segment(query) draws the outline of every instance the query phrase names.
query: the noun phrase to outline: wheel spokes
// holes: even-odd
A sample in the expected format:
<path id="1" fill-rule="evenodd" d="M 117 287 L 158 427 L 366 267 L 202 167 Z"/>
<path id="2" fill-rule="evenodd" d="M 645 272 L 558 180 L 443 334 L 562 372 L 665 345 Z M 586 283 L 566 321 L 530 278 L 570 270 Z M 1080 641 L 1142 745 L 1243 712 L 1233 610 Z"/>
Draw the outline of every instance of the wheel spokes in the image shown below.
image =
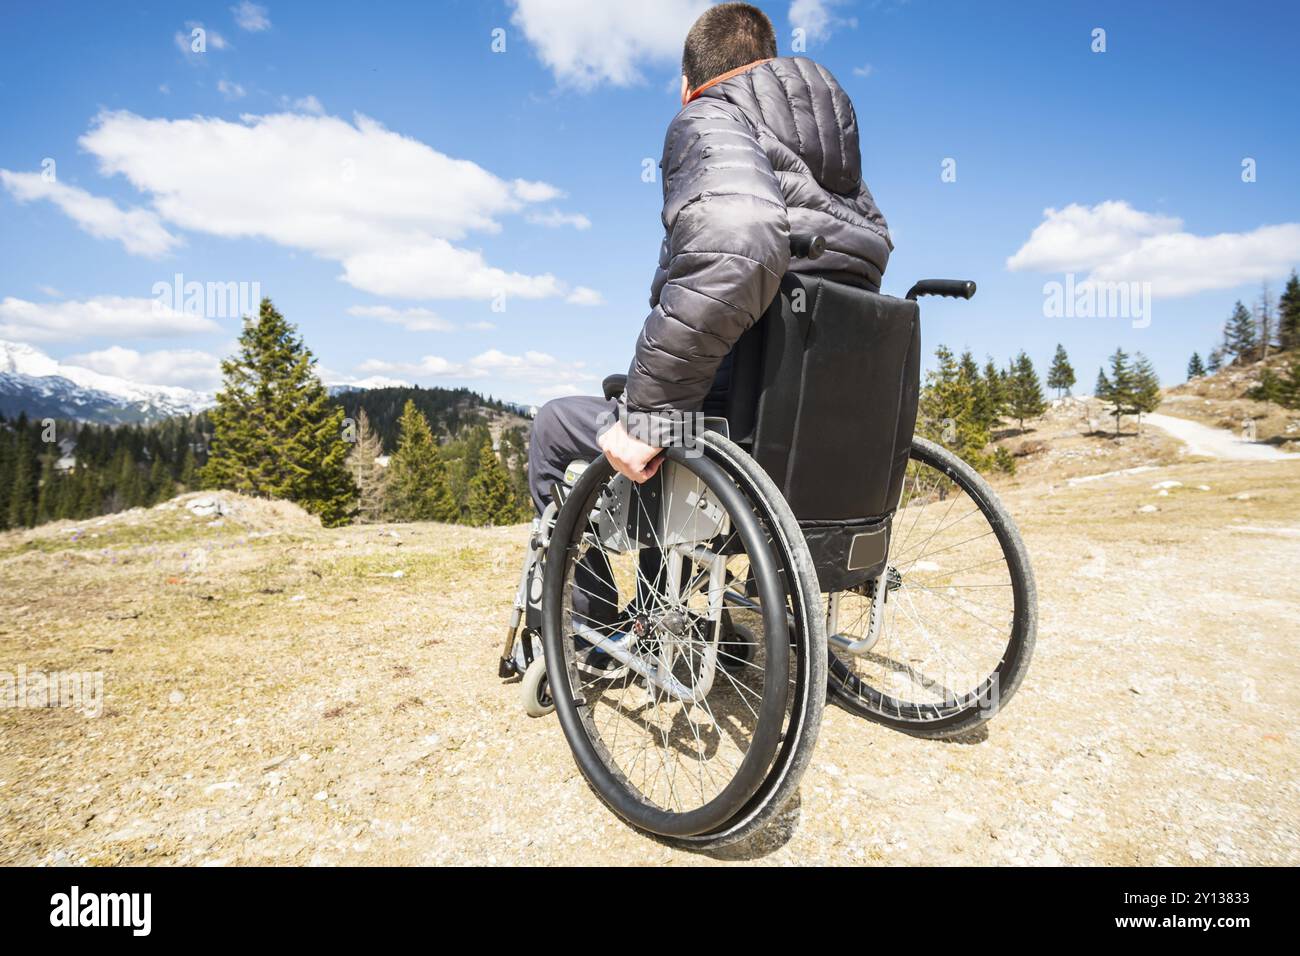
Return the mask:
<path id="1" fill-rule="evenodd" d="M 881 595 L 846 593 L 839 596 L 838 631 L 853 640 L 865 635 L 873 613 L 884 614 L 879 637 L 866 653 L 854 654 L 837 647 L 833 651 L 836 684 L 869 710 L 893 718 L 935 720 L 965 709 L 982 693 L 1004 659 L 1014 629 L 1016 598 L 1010 567 L 986 507 L 950 475 L 914 458 L 909 464 L 900 506 L 894 517 L 887 567 L 901 579 L 898 587 Z"/>

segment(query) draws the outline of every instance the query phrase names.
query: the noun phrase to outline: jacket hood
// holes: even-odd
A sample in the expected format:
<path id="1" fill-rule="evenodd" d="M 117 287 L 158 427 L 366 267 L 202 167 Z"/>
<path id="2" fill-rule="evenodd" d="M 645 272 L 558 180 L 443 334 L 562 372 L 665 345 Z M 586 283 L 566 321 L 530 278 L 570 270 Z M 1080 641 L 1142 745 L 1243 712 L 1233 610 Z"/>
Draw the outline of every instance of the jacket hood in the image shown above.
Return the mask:
<path id="1" fill-rule="evenodd" d="M 758 126 L 767 130 L 805 163 L 815 179 L 824 189 L 843 195 L 856 193 L 862 182 L 857 119 L 851 101 L 831 73 L 819 64 L 805 57 L 779 57 L 761 63 L 700 91 L 699 98 L 719 98 L 734 104 Z"/>

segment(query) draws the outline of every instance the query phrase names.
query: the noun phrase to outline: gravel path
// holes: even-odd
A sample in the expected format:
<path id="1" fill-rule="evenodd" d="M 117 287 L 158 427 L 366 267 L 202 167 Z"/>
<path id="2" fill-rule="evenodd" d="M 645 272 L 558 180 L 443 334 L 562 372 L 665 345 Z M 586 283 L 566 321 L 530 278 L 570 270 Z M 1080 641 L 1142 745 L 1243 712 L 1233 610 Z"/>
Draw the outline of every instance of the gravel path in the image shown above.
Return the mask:
<path id="1" fill-rule="evenodd" d="M 1285 453 L 1270 445 L 1257 442 L 1246 441 L 1234 432 L 1205 425 L 1186 419 L 1151 412 L 1143 418 L 1144 422 L 1161 429 L 1186 444 L 1190 454 L 1235 461 L 1276 461 L 1300 459 L 1300 453 Z"/>

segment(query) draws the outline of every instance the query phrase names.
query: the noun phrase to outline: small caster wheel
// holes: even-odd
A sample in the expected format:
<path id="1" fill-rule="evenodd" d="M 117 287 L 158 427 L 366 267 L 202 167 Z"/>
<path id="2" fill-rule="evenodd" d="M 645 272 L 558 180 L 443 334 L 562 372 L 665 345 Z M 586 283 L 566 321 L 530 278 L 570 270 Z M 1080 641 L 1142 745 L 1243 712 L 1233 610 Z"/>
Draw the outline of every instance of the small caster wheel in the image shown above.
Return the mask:
<path id="1" fill-rule="evenodd" d="M 521 697 L 526 713 L 532 717 L 542 717 L 554 712 L 554 702 L 550 694 L 545 662 L 544 658 L 536 657 L 525 671 L 521 683 Z"/>
<path id="2" fill-rule="evenodd" d="M 752 630 L 746 626 L 732 623 L 729 615 L 724 615 L 718 646 L 718 662 L 727 671 L 733 673 L 743 672 L 754 659 L 758 641 Z"/>

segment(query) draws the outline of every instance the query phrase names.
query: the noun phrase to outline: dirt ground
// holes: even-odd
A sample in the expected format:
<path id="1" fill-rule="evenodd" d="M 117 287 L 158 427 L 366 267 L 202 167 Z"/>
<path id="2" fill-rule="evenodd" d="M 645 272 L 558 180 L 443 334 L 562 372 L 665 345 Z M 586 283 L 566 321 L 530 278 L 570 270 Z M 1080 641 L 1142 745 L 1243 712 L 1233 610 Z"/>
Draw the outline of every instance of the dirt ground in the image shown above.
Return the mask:
<path id="1" fill-rule="evenodd" d="M 414 525 L 321 530 L 291 507 L 234 499 L 235 515 L 195 517 L 181 505 L 0 536 L 0 671 L 103 671 L 103 715 L 89 718 L 65 708 L 0 709 L 0 864 L 707 864 L 743 861 L 772 864 L 1295 864 L 1300 861 L 1300 797 L 1296 721 L 1300 714 L 1300 576 L 1300 463 L 1188 462 L 1160 445 L 1148 470 L 1073 482 L 1059 469 L 1027 468 L 1004 488 L 1037 569 L 1041 621 L 1037 654 L 1020 693 L 978 738 L 950 744 L 912 739 L 828 706 L 817 751 L 797 798 L 776 825 L 747 844 L 706 855 L 669 849 L 626 828 L 603 808 L 581 780 L 554 718 L 530 719 L 495 670 L 522 548 L 523 530 Z"/>

